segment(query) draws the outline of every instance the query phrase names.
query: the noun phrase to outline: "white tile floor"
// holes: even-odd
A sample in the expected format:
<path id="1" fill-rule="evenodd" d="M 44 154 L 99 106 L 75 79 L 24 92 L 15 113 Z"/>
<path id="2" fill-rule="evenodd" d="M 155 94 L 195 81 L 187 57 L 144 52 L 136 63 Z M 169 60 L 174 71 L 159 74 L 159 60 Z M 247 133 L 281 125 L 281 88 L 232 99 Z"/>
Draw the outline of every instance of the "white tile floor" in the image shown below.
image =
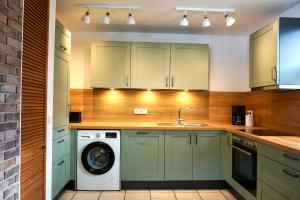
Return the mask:
<path id="1" fill-rule="evenodd" d="M 76 191 L 66 190 L 58 200 L 237 200 L 229 190 L 139 190 L 105 191 Z"/>

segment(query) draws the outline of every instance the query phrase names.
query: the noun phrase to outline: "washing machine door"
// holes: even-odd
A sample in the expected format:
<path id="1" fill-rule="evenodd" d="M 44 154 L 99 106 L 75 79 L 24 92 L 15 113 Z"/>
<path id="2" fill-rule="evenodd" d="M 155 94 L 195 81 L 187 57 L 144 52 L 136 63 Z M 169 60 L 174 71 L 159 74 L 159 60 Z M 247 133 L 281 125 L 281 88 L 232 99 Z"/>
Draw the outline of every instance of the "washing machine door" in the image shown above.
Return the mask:
<path id="1" fill-rule="evenodd" d="M 115 161 L 115 157 L 114 153 L 112 149 L 108 144 L 101 142 L 94 142 L 87 145 L 82 152 L 81 159 L 83 166 L 89 173 L 97 175 L 105 174 L 107 172 L 111 169 Z"/>

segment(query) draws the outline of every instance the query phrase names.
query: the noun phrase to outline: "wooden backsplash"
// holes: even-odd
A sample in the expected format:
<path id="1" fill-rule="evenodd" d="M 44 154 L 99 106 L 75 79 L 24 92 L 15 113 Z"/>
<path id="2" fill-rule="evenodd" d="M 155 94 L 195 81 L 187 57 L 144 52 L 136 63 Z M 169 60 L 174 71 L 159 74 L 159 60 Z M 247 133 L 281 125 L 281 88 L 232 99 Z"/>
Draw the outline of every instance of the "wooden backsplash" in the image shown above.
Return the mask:
<path id="1" fill-rule="evenodd" d="M 94 89 L 71 89 L 70 94 L 71 111 L 82 111 L 84 121 L 141 121 L 158 121 L 167 122 L 171 121 L 176 122 L 179 107 L 190 107 L 198 110 L 201 112 L 194 112 L 188 111 L 184 113 L 184 119 L 193 119 L 206 120 L 208 119 L 209 97 L 209 92 L 200 92 L 192 91 L 186 92 L 182 91 L 154 90 L 156 91 L 134 90 L 116 90 Z M 133 108 L 147 108 L 149 115 L 133 115 Z"/>
<path id="2" fill-rule="evenodd" d="M 254 111 L 254 121 L 256 126 L 261 126 L 284 131 L 300 134 L 300 91 L 276 91 L 236 92 L 207 92 L 191 91 L 187 92 L 179 91 L 166 91 L 120 90 L 84 89 L 71 89 L 70 94 L 70 101 L 73 111 L 83 111 L 83 121 L 158 121 L 167 122 L 171 121 L 175 122 L 177 118 L 177 109 L 180 107 L 191 107 L 200 110 L 202 113 L 194 112 L 185 112 L 183 117 L 187 119 L 208 120 L 215 122 L 231 123 L 231 105 L 247 105 L 247 109 Z M 133 115 L 133 108 L 146 108 L 150 111 L 148 115 Z"/>

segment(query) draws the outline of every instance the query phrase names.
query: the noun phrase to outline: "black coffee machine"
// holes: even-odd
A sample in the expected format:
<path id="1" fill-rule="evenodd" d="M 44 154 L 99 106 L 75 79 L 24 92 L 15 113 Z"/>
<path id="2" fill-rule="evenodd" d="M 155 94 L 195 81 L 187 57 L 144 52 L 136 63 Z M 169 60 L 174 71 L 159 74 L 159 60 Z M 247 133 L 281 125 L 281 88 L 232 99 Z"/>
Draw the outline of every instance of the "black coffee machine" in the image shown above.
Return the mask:
<path id="1" fill-rule="evenodd" d="M 232 108 L 232 124 L 235 125 L 245 125 L 245 121 L 246 107 L 243 105 L 233 105 Z"/>

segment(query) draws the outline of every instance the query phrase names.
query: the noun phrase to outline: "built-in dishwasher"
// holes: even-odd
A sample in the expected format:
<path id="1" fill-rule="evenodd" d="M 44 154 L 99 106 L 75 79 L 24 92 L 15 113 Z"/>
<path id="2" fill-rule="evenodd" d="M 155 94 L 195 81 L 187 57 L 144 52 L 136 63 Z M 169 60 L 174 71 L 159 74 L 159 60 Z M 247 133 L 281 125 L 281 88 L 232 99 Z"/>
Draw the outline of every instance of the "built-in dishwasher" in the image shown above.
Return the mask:
<path id="1" fill-rule="evenodd" d="M 253 196 L 256 196 L 256 192 L 257 170 L 257 143 L 254 141 L 250 139 L 238 136 L 233 136 L 232 141 L 232 175 L 233 179 L 237 181 L 240 185 L 250 192 Z"/>

